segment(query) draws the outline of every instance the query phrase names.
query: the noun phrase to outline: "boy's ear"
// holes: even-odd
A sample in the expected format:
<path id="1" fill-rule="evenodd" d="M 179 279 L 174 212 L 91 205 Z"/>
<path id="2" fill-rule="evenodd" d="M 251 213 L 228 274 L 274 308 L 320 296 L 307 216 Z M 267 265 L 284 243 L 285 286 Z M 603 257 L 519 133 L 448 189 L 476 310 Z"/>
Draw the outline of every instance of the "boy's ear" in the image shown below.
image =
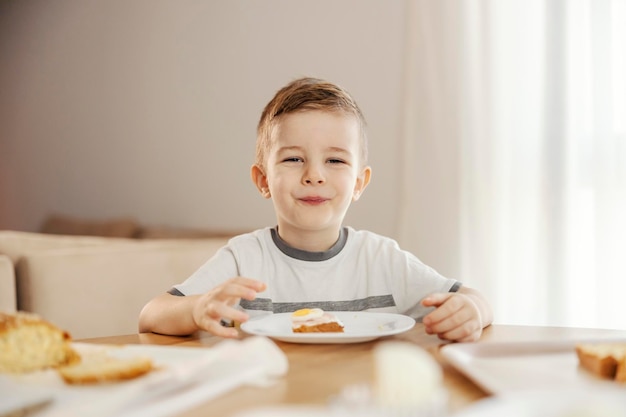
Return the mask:
<path id="1" fill-rule="evenodd" d="M 251 178 L 253 182 L 256 186 L 259 191 L 264 198 L 270 198 L 271 196 L 268 185 L 267 178 L 262 168 L 255 164 L 251 168 Z"/>
<path id="2" fill-rule="evenodd" d="M 353 193 L 352 201 L 357 201 L 360 197 L 369 183 L 371 178 L 371 166 L 365 166 L 361 172 L 357 177 L 357 179 Z"/>

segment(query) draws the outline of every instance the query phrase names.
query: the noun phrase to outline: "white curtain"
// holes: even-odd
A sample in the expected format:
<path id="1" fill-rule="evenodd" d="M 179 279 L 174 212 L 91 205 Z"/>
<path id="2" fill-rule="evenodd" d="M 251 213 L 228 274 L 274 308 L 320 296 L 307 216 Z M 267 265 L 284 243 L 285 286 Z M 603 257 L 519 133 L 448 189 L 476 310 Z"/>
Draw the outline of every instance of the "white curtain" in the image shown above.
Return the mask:
<path id="1" fill-rule="evenodd" d="M 484 292 L 493 305 L 498 323 L 626 328 L 626 66 L 626 0 L 449 0 L 435 1 L 409 0 L 407 17 L 405 122 L 403 158 L 404 180 L 398 227 L 399 242 L 438 270 Z"/>

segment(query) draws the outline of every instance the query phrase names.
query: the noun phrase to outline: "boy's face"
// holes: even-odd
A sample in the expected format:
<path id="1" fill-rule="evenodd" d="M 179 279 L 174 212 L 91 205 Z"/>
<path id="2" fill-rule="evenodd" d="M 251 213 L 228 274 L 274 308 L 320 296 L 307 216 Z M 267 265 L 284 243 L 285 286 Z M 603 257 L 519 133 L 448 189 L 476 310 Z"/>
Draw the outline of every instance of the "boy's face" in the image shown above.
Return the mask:
<path id="1" fill-rule="evenodd" d="M 326 233 L 335 240 L 350 203 L 358 198 L 369 182 L 370 167 L 361 167 L 359 158 L 361 145 L 359 125 L 356 119 L 344 114 L 319 111 L 305 111 L 282 116 L 273 133 L 272 144 L 268 154 L 265 173 L 258 167 L 253 167 L 253 178 L 262 194 L 273 201 L 281 237 L 291 243 L 289 237 L 299 236 L 303 233 L 312 232 Z"/>

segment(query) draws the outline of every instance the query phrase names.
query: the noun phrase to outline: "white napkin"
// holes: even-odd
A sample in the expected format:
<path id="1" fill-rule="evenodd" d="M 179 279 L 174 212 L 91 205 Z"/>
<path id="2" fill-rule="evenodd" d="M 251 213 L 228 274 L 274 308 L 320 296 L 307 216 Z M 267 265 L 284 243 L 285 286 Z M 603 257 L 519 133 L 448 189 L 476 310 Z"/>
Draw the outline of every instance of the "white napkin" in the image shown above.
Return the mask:
<path id="1" fill-rule="evenodd" d="M 58 376 L 48 372 L 43 380 L 30 379 L 40 389 L 50 388 L 53 398 L 51 403 L 29 415 L 36 417 L 112 416 L 129 417 L 164 417 L 180 413 L 244 384 L 266 385 L 287 373 L 288 363 L 285 354 L 268 338 L 256 336 L 240 340 L 225 340 L 210 348 L 188 348 L 142 345 L 126 345 L 127 355 L 162 356 L 166 359 L 156 365 L 164 367 L 132 381 L 92 386 L 67 386 L 58 381 Z M 21 380 L 20 385 L 28 384 L 29 380 Z M 190 353 L 189 358 L 181 358 L 186 352 Z"/>

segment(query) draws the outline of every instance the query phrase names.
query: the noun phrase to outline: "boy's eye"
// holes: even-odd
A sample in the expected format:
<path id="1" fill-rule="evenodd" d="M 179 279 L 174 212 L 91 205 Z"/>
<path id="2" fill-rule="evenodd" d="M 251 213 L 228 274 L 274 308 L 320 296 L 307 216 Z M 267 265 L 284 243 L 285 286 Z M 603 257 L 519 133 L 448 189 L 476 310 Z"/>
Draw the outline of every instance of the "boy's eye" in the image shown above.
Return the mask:
<path id="1" fill-rule="evenodd" d="M 283 162 L 302 162 L 303 160 L 302 158 L 298 157 L 289 157 L 284 159 Z"/>
<path id="2" fill-rule="evenodd" d="M 346 163 L 343 160 L 339 159 L 332 159 L 332 158 L 328 160 L 329 163 L 334 164 L 341 164 Z"/>

